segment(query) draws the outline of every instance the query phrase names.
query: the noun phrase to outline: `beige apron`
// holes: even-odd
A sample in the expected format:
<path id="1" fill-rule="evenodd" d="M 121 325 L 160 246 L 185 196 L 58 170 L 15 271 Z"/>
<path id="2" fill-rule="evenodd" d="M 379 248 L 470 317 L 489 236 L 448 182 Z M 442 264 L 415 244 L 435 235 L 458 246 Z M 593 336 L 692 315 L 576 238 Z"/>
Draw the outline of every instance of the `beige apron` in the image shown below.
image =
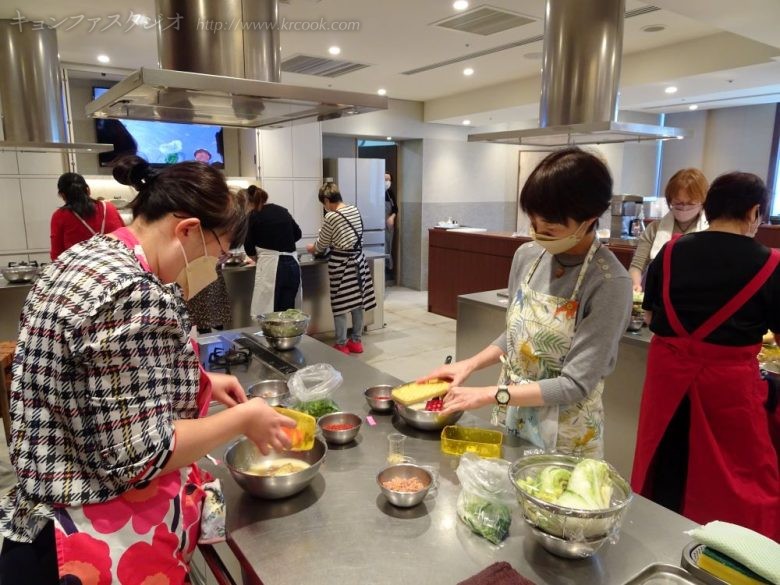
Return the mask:
<path id="1" fill-rule="evenodd" d="M 571 298 L 563 298 L 535 291 L 530 286 L 531 279 L 545 253 L 541 254 L 530 268 L 519 292 L 507 310 L 507 353 L 501 359 L 503 365 L 500 377 L 501 384 L 519 384 L 553 378 L 560 375 L 576 329 L 576 317 L 579 304 L 578 297 L 582 282 L 599 244 L 596 239 L 591 247 L 583 263 Z M 603 408 L 602 404 L 603 380 L 585 400 L 569 405 L 533 407 L 497 407 L 494 411 L 493 424 L 505 424 L 508 431 L 549 452 L 555 451 L 599 458 L 603 457 Z"/>
<path id="2" fill-rule="evenodd" d="M 298 262 L 297 254 L 293 252 L 283 252 L 256 247 L 257 256 L 254 289 L 251 304 L 251 316 L 256 316 L 274 311 L 274 305 L 276 278 L 279 257 L 283 255 L 292 257 Z M 302 304 L 302 287 L 300 287 L 296 296 L 295 307 L 300 309 Z"/>

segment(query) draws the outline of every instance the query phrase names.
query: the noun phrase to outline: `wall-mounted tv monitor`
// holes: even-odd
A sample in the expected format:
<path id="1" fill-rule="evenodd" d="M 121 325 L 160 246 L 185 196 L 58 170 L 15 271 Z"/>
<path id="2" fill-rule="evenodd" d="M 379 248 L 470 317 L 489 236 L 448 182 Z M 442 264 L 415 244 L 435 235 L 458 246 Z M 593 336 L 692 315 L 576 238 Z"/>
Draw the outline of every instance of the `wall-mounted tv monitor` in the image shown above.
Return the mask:
<path id="1" fill-rule="evenodd" d="M 114 151 L 99 154 L 100 166 L 110 166 L 114 160 L 124 155 L 135 154 L 148 161 L 151 165 L 159 166 L 192 160 L 198 160 L 224 169 L 223 131 L 221 127 L 217 126 L 149 121 L 106 119 L 96 119 L 96 142 L 114 144 Z M 106 87 L 93 87 L 93 99 L 97 98 L 109 89 Z"/>

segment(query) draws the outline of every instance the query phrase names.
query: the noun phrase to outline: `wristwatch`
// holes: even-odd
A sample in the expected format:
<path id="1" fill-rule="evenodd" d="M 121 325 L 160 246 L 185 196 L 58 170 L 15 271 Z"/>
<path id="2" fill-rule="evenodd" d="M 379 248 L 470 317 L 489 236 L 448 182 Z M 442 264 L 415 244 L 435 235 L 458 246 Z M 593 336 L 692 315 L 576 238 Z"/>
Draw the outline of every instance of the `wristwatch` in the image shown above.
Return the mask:
<path id="1" fill-rule="evenodd" d="M 507 385 L 499 385 L 497 391 L 495 395 L 495 399 L 498 404 L 503 406 L 508 404 L 510 400 L 510 394 Z"/>

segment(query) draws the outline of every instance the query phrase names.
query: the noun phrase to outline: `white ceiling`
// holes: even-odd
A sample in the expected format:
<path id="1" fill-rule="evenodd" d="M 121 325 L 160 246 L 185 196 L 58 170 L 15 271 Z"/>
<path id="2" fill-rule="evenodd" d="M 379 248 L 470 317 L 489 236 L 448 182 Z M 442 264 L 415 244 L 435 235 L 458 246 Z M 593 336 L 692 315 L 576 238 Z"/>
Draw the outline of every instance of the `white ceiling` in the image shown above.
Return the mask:
<path id="1" fill-rule="evenodd" d="M 456 13 L 450 0 L 289 0 L 289 4 L 280 4 L 280 16 L 290 21 L 343 21 L 360 23 L 358 32 L 281 32 L 282 58 L 298 54 L 328 57 L 327 47 L 337 44 L 343 50 L 338 58 L 365 63 L 371 66 L 334 79 L 284 73 L 282 82 L 372 93 L 384 86 L 391 98 L 436 102 L 518 80 L 537 85 L 541 60 L 532 56 L 542 50 L 541 41 L 414 75 L 405 75 L 401 72 L 543 34 L 544 0 L 471 0 L 471 8 L 485 4 L 536 19 L 530 24 L 488 36 L 484 36 L 442 29 L 431 24 Z M 706 107 L 724 107 L 749 100 L 780 101 L 780 59 L 780 54 L 780 0 L 659 0 L 649 3 L 627 0 L 627 11 L 651 5 L 662 9 L 625 20 L 624 61 L 621 107 L 655 112 L 679 111 L 695 101 Z M 116 25 L 102 32 L 115 14 L 125 24 L 132 12 L 153 16 L 154 0 L 61 0 L 55 3 L 50 0 L 0 0 L 0 18 L 15 18 L 17 7 L 25 17 L 52 23 L 63 22 L 58 27 L 59 49 L 62 62 L 98 65 L 97 54 L 107 54 L 111 59 L 110 66 L 133 69 L 143 66 L 156 67 L 157 57 L 155 31 Z M 663 66 L 675 71 L 676 60 L 686 60 L 686 54 L 665 53 L 662 61 L 653 64 L 654 76 L 639 82 L 636 72 L 626 71 L 626 62 L 643 63 L 642 55 L 664 55 L 663 49 L 721 34 L 724 30 L 773 48 L 768 52 L 755 51 L 738 61 L 724 59 L 724 69 L 712 66 L 692 67 L 683 75 L 668 75 L 681 90 L 671 98 L 654 92 L 664 86 Z M 522 112 L 535 111 L 534 91 L 512 103 L 486 110 L 484 100 L 463 98 L 448 116 L 428 120 L 455 123 L 468 116 L 476 123 L 506 121 Z M 641 31 L 644 26 L 660 24 L 667 28 L 654 34 Z M 467 66 L 475 68 L 475 75 L 466 78 L 461 71 Z M 739 68 L 726 63 L 738 62 Z"/>

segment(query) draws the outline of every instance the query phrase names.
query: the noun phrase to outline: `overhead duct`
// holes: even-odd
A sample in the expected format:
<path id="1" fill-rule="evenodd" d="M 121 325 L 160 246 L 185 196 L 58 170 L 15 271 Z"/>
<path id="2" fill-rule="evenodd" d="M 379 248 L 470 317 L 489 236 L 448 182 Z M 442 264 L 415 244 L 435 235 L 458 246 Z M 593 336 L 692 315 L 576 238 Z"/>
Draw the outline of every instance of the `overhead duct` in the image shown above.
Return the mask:
<path id="1" fill-rule="evenodd" d="M 182 122 L 240 127 L 275 127 L 325 120 L 387 108 L 387 98 L 382 96 L 281 84 L 278 14 L 278 0 L 222 0 L 215 2 L 180 0 L 157 0 L 160 69 L 141 68 L 86 106 L 87 115 L 97 117 Z"/>
<path id="2" fill-rule="evenodd" d="M 546 6 L 541 97 L 539 115 L 540 128 L 469 135 L 469 141 L 490 142 L 546 147 L 554 147 L 575 144 L 612 143 L 680 138 L 688 136 L 689 132 L 678 128 L 617 122 L 618 94 L 622 52 L 625 0 L 547 0 Z"/>
<path id="3" fill-rule="evenodd" d="M 30 22 L 2 19 L 0 25 L 0 97 L 4 141 L 0 142 L 0 149 L 37 151 L 100 152 L 113 149 L 111 145 L 68 142 L 64 114 L 56 30 Z"/>

